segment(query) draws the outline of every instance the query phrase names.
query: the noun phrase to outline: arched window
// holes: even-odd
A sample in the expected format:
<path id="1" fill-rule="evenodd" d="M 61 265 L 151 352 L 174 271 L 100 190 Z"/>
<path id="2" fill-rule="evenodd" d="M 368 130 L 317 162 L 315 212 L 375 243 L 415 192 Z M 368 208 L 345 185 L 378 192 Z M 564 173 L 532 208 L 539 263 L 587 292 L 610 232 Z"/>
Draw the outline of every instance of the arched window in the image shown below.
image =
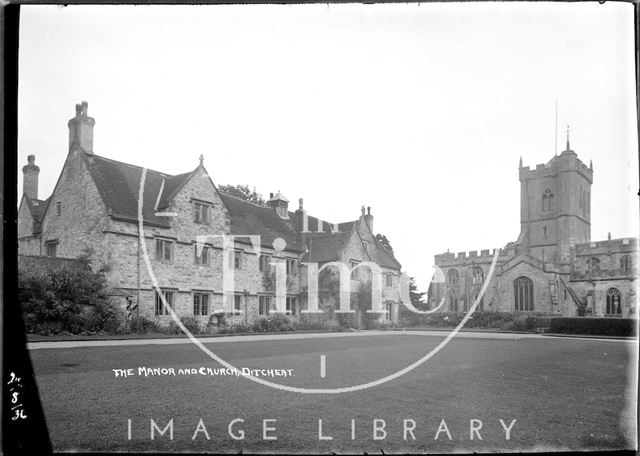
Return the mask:
<path id="1" fill-rule="evenodd" d="M 459 279 L 459 274 L 457 270 L 455 269 L 450 269 L 448 272 L 447 276 L 448 282 L 450 285 L 455 285 L 458 283 Z"/>
<path id="2" fill-rule="evenodd" d="M 471 304 L 475 303 L 475 301 L 479 295 L 481 290 L 481 287 L 476 287 L 472 292 L 471 297 L 472 295 L 472 302 Z M 477 307 L 476 306 L 476 311 L 484 311 L 484 307 L 483 303 L 484 299 L 484 295 L 480 300 Z"/>
<path id="3" fill-rule="evenodd" d="M 631 259 L 629 255 L 623 255 L 620 259 L 620 270 L 622 274 L 626 274 L 630 272 L 631 268 Z"/>
<path id="4" fill-rule="evenodd" d="M 545 212 L 551 211 L 554 207 L 554 196 L 550 189 L 546 189 L 544 193 L 542 199 L 542 211 Z"/>
<path id="5" fill-rule="evenodd" d="M 595 257 L 591 257 L 587 262 L 588 271 L 591 275 L 595 276 L 596 274 L 597 276 L 600 271 L 600 261 L 599 259 Z"/>
<path id="6" fill-rule="evenodd" d="M 453 312 L 457 312 L 458 310 L 458 300 L 456 292 L 450 289 L 449 294 L 449 311 Z"/>
<path id="7" fill-rule="evenodd" d="M 533 282 L 529 277 L 521 276 L 514 280 L 514 291 L 515 311 L 531 311 L 534 309 L 533 300 Z"/>
<path id="8" fill-rule="evenodd" d="M 606 302 L 606 315 L 612 315 L 617 316 L 622 314 L 621 307 L 622 307 L 620 291 L 615 288 L 610 288 L 607 293 Z"/>
<path id="9" fill-rule="evenodd" d="M 482 284 L 484 280 L 484 274 L 482 268 L 475 266 L 472 270 L 472 283 L 475 284 Z"/>

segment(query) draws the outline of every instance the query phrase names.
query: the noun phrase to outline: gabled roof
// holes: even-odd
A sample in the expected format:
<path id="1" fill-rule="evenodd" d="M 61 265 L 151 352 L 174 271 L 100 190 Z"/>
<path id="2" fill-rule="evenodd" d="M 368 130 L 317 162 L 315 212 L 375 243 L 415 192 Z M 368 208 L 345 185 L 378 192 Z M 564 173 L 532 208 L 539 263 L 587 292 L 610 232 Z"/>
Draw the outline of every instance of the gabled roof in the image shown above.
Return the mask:
<path id="1" fill-rule="evenodd" d="M 45 200 L 41 200 L 24 196 L 29 211 L 33 218 L 33 234 L 38 234 L 41 232 L 42 224 L 42 220 L 45 212 L 51 198 Z"/>
<path id="2" fill-rule="evenodd" d="M 340 257 L 340 254 L 348 242 L 353 232 L 349 231 L 347 232 L 343 232 L 313 236 L 307 239 L 307 247 L 308 251 L 303 257 L 302 261 L 306 262 L 325 263 L 325 262 L 338 261 Z"/>
<path id="3" fill-rule="evenodd" d="M 108 213 L 114 218 L 134 221 L 138 221 L 138 198 L 143 167 L 128 164 L 84 152 L 78 152 L 83 154 L 90 173 L 107 208 Z M 145 223 L 167 228 L 170 227 L 170 220 L 166 217 L 155 216 L 155 206 L 163 180 L 165 181 L 165 189 L 162 194 L 166 194 L 167 180 L 171 181 L 172 191 L 177 187 L 178 181 L 170 178 L 180 177 L 170 175 L 152 170 L 147 170 L 143 198 L 143 218 Z"/>

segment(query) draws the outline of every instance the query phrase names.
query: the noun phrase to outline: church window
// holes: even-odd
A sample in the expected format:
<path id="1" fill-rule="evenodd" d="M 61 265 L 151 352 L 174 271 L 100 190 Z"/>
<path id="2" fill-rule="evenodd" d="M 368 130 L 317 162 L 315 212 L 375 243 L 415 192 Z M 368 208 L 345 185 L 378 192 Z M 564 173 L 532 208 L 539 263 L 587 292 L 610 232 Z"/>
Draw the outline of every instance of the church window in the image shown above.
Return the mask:
<path id="1" fill-rule="evenodd" d="M 534 309 L 533 300 L 533 282 L 529 277 L 521 276 L 514 280 L 514 293 L 515 311 L 531 311 Z"/>
<path id="2" fill-rule="evenodd" d="M 478 297 L 480 293 L 482 287 L 478 287 L 473 290 L 472 295 L 472 304 L 476 302 L 475 301 Z M 476 311 L 484 311 L 483 300 L 484 302 L 484 295 L 480 300 L 477 307 L 476 306 Z"/>
<path id="3" fill-rule="evenodd" d="M 626 274 L 630 272 L 631 268 L 631 259 L 629 255 L 625 255 L 620 258 L 620 269 L 621 273 Z"/>
<path id="4" fill-rule="evenodd" d="M 550 189 L 546 189 L 544 193 L 542 199 L 542 211 L 545 212 L 551 211 L 554 207 L 554 196 Z"/>
<path id="5" fill-rule="evenodd" d="M 453 312 L 457 312 L 458 310 L 458 303 L 457 294 L 452 289 L 449 293 L 449 311 Z"/>
<path id="6" fill-rule="evenodd" d="M 483 271 L 479 266 L 478 268 L 477 266 L 473 268 L 472 273 L 472 283 L 475 284 L 482 284 L 484 279 L 484 275 Z"/>
<path id="7" fill-rule="evenodd" d="M 459 274 L 457 270 L 455 269 L 450 269 L 448 272 L 447 276 L 448 282 L 450 285 L 455 285 L 458 283 L 459 279 Z"/>
<path id="8" fill-rule="evenodd" d="M 591 275 L 597 275 L 600 271 L 600 261 L 597 257 L 592 257 L 587 261 L 587 265 L 588 271 Z"/>
<path id="9" fill-rule="evenodd" d="M 622 311 L 621 310 L 621 298 L 620 291 L 615 288 L 610 288 L 607 293 L 606 302 L 606 315 L 612 315 L 616 316 L 621 315 Z"/>

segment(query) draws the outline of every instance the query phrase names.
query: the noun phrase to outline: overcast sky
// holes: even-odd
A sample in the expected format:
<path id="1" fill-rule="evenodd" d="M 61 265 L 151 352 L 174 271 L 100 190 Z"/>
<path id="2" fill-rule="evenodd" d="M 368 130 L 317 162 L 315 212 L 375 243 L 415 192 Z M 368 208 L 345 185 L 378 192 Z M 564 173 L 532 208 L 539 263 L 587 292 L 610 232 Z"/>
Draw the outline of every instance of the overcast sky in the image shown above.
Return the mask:
<path id="1" fill-rule="evenodd" d="M 301 196 L 308 213 L 333 222 L 357 219 L 362 205 L 371 206 L 375 231 L 387 235 L 403 267 L 425 290 L 432 274 L 433 254 L 501 247 L 519 234 L 519 201 L 518 160 L 522 156 L 525 167 L 546 162 L 554 156 L 556 98 L 558 102 L 558 152 L 564 150 L 566 125 L 571 124 L 571 147 L 586 164 L 593 159 L 592 240 L 638 235 L 637 177 L 638 173 L 634 82 L 633 5 L 609 3 L 505 3 L 334 5 L 138 6 L 22 6 L 21 11 L 19 101 L 19 166 L 33 153 L 40 168 L 40 199 L 50 196 L 68 151 L 68 123 L 81 99 L 89 102 L 89 115 L 95 118 L 94 147 L 95 154 L 173 174 L 190 171 L 197 166 L 200 153 L 215 184 L 244 183 L 263 193 L 282 191 L 294 211 Z M 19 196 L 22 191 L 22 176 L 19 172 Z"/>

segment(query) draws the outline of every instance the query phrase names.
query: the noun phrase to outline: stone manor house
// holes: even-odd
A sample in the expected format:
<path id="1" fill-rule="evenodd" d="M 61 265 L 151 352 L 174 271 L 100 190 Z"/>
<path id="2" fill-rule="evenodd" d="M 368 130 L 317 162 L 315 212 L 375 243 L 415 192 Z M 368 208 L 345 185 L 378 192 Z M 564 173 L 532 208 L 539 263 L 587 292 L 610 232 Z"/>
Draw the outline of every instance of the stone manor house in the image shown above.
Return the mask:
<path id="1" fill-rule="evenodd" d="M 273 261 L 286 264 L 286 313 L 296 319 L 307 306 L 307 285 L 306 263 L 342 262 L 350 268 L 352 294 L 371 278 L 371 271 L 363 262 L 375 262 L 382 271 L 382 303 L 387 312 L 380 320 L 397 320 L 401 265 L 375 237 L 371 212 L 363 208 L 357 220 L 335 224 L 307 215 L 301 198 L 297 210 L 290 212 L 287 199 L 279 192 L 272 194 L 265 206 L 254 204 L 219 191 L 205 168 L 201 156 L 199 165 L 189 172 L 174 175 L 148 170 L 145 179 L 143 206 L 144 237 L 152 268 L 167 302 L 179 316 L 194 315 L 204 322 L 216 311 L 231 309 L 227 316 L 233 322 L 249 322 L 275 308 Z M 38 199 L 38 168 L 34 155 L 29 155 L 27 165 L 23 167 L 24 183 L 18 214 L 18 247 L 20 256 L 76 258 L 88 247 L 94 250 L 93 260 L 110 265 L 109 281 L 115 292 L 134 302 L 139 299 L 139 314 L 166 324 L 171 320 L 154 288 L 141 254 L 138 227 L 138 199 L 142 168 L 96 155 L 93 149 L 93 131 L 95 120 L 88 116 L 88 104 L 76 104 L 76 114 L 69 122 L 69 152 L 52 194 L 46 199 Z M 237 235 L 229 259 L 235 278 L 235 293 L 226 296 L 231 302 L 223 303 L 222 246 L 208 241 L 201 250 L 197 248 L 197 236 L 206 235 Z M 249 239 L 241 236 L 260 235 L 261 255 L 257 255 Z M 284 249 L 274 249 L 274 241 L 280 237 L 287 243 Z M 320 295 L 320 309 L 336 303 Z"/>
<path id="2" fill-rule="evenodd" d="M 567 132 L 566 150 L 545 164 L 539 164 L 533 169 L 519 165 L 519 177 L 521 185 L 520 233 L 516 241 L 509 243 L 500 251 L 493 277 L 477 309 L 488 311 L 539 312 L 569 316 L 635 316 L 637 297 L 638 247 L 636 238 L 609 239 L 597 241 L 591 241 L 591 186 L 593 182 L 593 165 L 586 166 L 571 149 Z M 439 303 L 445 297 L 441 311 L 463 311 L 473 304 L 487 276 L 495 252 L 482 251 L 443 253 L 435 256 L 435 262 L 444 272 L 444 283 L 437 285 L 433 302 Z"/>

